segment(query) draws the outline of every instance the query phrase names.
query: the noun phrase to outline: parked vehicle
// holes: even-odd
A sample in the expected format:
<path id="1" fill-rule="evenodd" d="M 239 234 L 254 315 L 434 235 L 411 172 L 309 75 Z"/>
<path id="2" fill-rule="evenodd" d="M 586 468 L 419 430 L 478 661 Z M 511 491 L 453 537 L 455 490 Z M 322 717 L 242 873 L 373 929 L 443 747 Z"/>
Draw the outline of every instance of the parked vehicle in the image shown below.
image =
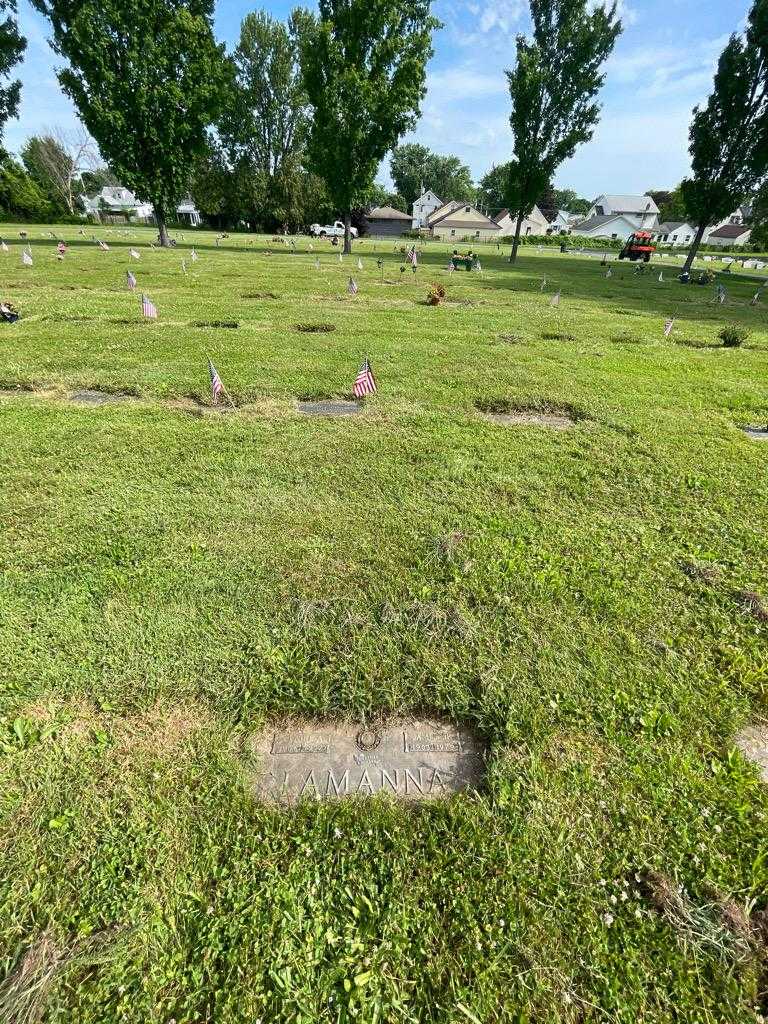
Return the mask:
<path id="1" fill-rule="evenodd" d="M 656 252 L 656 248 L 652 243 L 652 237 L 649 231 L 638 231 L 630 235 L 626 242 L 624 247 L 619 254 L 619 260 L 627 258 L 631 261 L 635 261 L 642 260 L 646 263 L 650 261 L 651 255 Z"/>
<path id="2" fill-rule="evenodd" d="M 338 220 L 331 225 L 322 225 L 315 223 L 310 226 L 310 234 L 315 237 L 343 237 L 345 233 L 344 223 Z M 354 227 L 350 227 L 350 234 L 355 239 L 358 235 L 358 230 Z"/>

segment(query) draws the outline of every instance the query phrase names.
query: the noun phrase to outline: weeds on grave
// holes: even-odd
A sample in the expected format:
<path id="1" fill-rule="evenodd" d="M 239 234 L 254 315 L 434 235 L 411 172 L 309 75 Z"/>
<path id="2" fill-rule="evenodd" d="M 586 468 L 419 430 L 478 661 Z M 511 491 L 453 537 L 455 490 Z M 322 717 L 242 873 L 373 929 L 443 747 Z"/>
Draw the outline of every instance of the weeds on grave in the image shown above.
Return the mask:
<path id="1" fill-rule="evenodd" d="M 734 324 L 723 327 L 718 335 L 723 344 L 723 347 L 739 347 L 746 341 L 749 336 L 749 332 L 747 328 Z"/>

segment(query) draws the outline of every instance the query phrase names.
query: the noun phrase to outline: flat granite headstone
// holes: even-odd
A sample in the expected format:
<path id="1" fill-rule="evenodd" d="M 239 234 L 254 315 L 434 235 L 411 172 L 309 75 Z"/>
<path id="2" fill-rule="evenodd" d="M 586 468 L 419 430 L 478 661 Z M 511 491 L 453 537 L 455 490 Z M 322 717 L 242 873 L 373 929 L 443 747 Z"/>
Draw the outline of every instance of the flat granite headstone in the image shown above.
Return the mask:
<path id="1" fill-rule="evenodd" d="M 403 719 L 373 726 L 326 721 L 275 723 L 246 740 L 246 750 L 255 757 L 257 766 L 253 777 L 255 794 L 262 799 L 294 803 L 303 798 L 328 799 L 384 793 L 410 801 L 443 797 L 480 785 L 487 747 L 471 729 L 435 719 Z"/>
<path id="2" fill-rule="evenodd" d="M 744 428 L 746 434 L 755 440 L 762 441 L 768 441 L 768 427 L 765 428 L 750 426 Z"/>
<path id="3" fill-rule="evenodd" d="M 747 726 L 736 736 L 736 745 L 747 759 L 757 765 L 763 782 L 768 783 L 768 725 L 762 726 Z"/>
<path id="4" fill-rule="evenodd" d="M 359 403 L 345 400 L 325 400 L 321 401 L 302 401 L 298 402 L 298 410 L 306 415 L 321 416 L 344 416 L 357 414 L 362 411 L 362 407 Z"/>

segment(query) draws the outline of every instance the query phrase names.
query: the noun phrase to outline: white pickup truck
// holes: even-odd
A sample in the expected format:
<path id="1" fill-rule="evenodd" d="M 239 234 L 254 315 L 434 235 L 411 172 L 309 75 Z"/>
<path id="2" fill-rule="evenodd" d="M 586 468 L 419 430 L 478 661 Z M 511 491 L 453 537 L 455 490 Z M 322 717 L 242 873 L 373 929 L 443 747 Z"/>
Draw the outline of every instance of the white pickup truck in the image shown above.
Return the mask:
<path id="1" fill-rule="evenodd" d="M 315 237 L 344 237 L 345 229 L 343 222 L 336 220 L 333 225 L 322 225 L 315 223 L 310 226 L 310 234 Z M 358 237 L 358 232 L 356 228 L 350 226 L 350 233 L 353 238 Z"/>

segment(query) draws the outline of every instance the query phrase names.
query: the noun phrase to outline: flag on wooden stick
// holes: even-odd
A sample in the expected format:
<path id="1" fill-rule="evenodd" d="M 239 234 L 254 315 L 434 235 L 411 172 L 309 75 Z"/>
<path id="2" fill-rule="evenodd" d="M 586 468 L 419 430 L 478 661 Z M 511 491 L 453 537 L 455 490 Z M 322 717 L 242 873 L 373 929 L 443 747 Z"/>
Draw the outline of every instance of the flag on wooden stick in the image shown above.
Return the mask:
<path id="1" fill-rule="evenodd" d="M 150 319 L 157 319 L 158 314 L 157 309 L 148 296 L 142 295 L 141 303 L 143 316 Z"/>
<path id="2" fill-rule="evenodd" d="M 355 379 L 353 390 L 355 397 L 359 398 L 377 392 L 377 386 L 367 355 Z"/>
<path id="3" fill-rule="evenodd" d="M 134 274 L 129 270 L 126 275 L 126 281 L 128 289 L 132 291 L 135 290 L 137 282 Z"/>
<path id="4" fill-rule="evenodd" d="M 358 258 L 357 263 L 357 269 L 360 271 L 364 270 L 363 269 L 363 264 L 361 258 Z"/>
<path id="5" fill-rule="evenodd" d="M 541 283 L 540 290 L 542 293 L 546 290 L 547 284 L 547 279 L 543 278 Z"/>
<path id="6" fill-rule="evenodd" d="M 193 262 L 198 260 L 198 256 L 194 247 L 191 251 L 190 257 Z"/>
<path id="7" fill-rule="evenodd" d="M 347 290 L 349 294 L 354 295 L 358 294 L 358 288 L 357 284 L 351 276 L 349 279 Z"/>
<path id="8" fill-rule="evenodd" d="M 28 249 L 24 249 L 22 253 L 22 261 L 23 265 L 28 266 L 33 266 L 33 258 L 31 253 Z"/>
<path id="9" fill-rule="evenodd" d="M 103 251 L 109 251 L 109 246 L 103 240 L 99 240 L 98 245 L 99 249 Z"/>
<path id="10" fill-rule="evenodd" d="M 672 332 L 675 322 L 674 318 L 669 318 L 665 321 L 664 330 L 664 337 L 669 338 Z"/>
<path id="11" fill-rule="evenodd" d="M 664 280 L 663 275 L 663 270 L 662 270 L 659 275 L 658 280 L 662 284 Z"/>
<path id="12" fill-rule="evenodd" d="M 140 254 L 135 248 L 131 248 L 129 251 L 130 254 L 134 259 L 139 260 L 140 258 Z"/>
<path id="13" fill-rule="evenodd" d="M 418 263 L 418 259 L 417 252 L 415 246 L 412 246 L 409 250 L 407 254 L 407 259 L 412 266 L 416 267 Z"/>
<path id="14" fill-rule="evenodd" d="M 208 360 L 208 367 L 209 371 L 212 395 L 212 400 L 213 404 L 217 404 L 219 396 L 222 392 L 223 388 L 222 382 L 219 374 L 209 357 Z"/>
<path id="15" fill-rule="evenodd" d="M 611 278 L 612 276 L 612 271 L 610 267 L 609 267 L 606 272 L 605 277 L 607 278 Z"/>
<path id="16" fill-rule="evenodd" d="M 558 290 L 553 296 L 550 302 L 550 306 L 555 307 L 560 305 L 561 294 L 561 290 Z"/>
<path id="17" fill-rule="evenodd" d="M 9 252 L 9 248 L 5 241 L 4 240 L 0 240 L 0 250 L 5 253 Z"/>
<path id="18" fill-rule="evenodd" d="M 181 265 L 182 273 L 186 276 L 187 272 L 186 260 L 182 258 Z"/>
<path id="19" fill-rule="evenodd" d="M 760 301 L 760 290 L 754 294 L 749 306 L 757 306 Z"/>

